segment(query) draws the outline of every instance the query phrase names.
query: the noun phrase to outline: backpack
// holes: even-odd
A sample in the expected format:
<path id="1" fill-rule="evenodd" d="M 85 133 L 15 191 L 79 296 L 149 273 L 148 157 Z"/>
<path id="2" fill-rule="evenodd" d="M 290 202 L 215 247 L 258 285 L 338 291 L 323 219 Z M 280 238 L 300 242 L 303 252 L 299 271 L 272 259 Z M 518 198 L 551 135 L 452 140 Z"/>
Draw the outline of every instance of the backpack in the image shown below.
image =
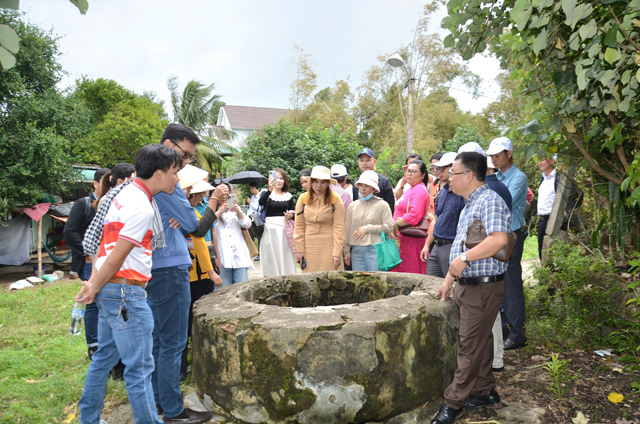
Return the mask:
<path id="1" fill-rule="evenodd" d="M 304 213 L 304 209 L 305 209 L 308 197 L 308 193 L 303 193 L 300 197 L 300 199 L 303 203 L 302 211 L 296 215 L 300 215 Z M 331 199 L 332 215 L 335 211 L 335 203 L 338 196 L 335 192 L 331 191 Z"/>

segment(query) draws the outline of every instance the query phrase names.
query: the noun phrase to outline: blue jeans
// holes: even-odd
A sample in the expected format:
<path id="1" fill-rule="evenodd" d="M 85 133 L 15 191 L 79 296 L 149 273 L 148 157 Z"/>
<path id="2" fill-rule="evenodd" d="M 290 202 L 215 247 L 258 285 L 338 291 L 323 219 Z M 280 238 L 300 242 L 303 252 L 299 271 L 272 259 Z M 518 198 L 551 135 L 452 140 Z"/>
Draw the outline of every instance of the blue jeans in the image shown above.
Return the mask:
<path id="1" fill-rule="evenodd" d="M 378 267 L 378 261 L 376 251 L 373 245 L 367 246 L 351 246 L 351 259 L 352 267 L 353 271 L 363 271 L 376 272 L 380 271 Z"/>
<path id="2" fill-rule="evenodd" d="M 96 424 L 100 421 L 109 373 L 120 357 L 125 365 L 124 377 L 134 419 L 137 424 L 145 423 L 162 424 L 157 414 L 151 382 L 151 378 L 154 368 L 152 352 L 153 341 L 152 337 L 153 319 L 151 311 L 147 303 L 145 289 L 137 286 L 107 283 L 98 294 L 96 300 L 99 306 L 98 335 L 100 342 L 99 348 L 93 355 L 86 377 L 83 393 L 79 403 L 81 423 Z M 121 304 L 128 309 L 128 320 L 124 321 L 123 315 L 118 315 Z M 124 301 L 120 291 L 124 290 Z"/>
<path id="3" fill-rule="evenodd" d="M 85 320 L 85 337 L 88 348 L 98 346 L 98 319 L 99 313 L 97 304 L 96 302 L 86 305 L 84 322 Z M 93 263 L 86 263 L 79 275 L 80 281 L 88 281 L 91 276 Z"/>
<path id="4" fill-rule="evenodd" d="M 149 305 L 153 314 L 154 323 L 153 336 L 153 357 L 155 365 L 152 381 L 156 404 L 162 405 L 164 417 L 173 418 L 181 414 L 184 410 L 182 394 L 180 390 L 180 377 L 181 357 L 187 343 L 187 335 L 190 304 L 190 292 L 189 273 L 188 269 L 176 266 L 157 269 L 152 270 L 152 278 L 147 289 Z"/>
<path id="5" fill-rule="evenodd" d="M 228 268 L 222 267 L 220 274 L 219 274 L 222 280 L 222 285 L 220 288 L 233 284 L 247 281 L 248 277 L 247 268 Z"/>

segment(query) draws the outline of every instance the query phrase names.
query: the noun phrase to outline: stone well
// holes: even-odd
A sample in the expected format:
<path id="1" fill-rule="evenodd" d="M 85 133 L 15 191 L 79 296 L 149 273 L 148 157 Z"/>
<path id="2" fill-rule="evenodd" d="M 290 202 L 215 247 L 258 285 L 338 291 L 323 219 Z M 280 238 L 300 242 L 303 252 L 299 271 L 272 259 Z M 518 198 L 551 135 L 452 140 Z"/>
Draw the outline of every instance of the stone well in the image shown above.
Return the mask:
<path id="1" fill-rule="evenodd" d="M 385 273 L 319 272 L 253 280 L 224 288 L 196 302 L 194 310 L 192 375 L 199 394 L 220 406 L 240 421 L 250 423 L 357 423 L 385 420 L 441 396 L 454 375 L 458 345 L 459 311 L 452 300 L 442 302 L 435 297 L 442 279 L 413 274 Z"/>

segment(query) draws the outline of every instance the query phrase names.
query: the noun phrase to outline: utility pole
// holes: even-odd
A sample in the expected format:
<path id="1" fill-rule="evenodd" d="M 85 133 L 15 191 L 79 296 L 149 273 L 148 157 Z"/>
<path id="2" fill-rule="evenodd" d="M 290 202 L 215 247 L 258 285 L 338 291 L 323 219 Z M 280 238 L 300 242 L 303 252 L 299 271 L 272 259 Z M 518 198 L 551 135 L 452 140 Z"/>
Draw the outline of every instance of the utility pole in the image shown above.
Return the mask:
<path id="1" fill-rule="evenodd" d="M 409 87 L 408 98 L 408 104 L 407 127 L 407 156 L 413 153 L 413 144 L 414 134 L 413 130 L 414 120 L 414 86 L 415 78 L 409 77 L 408 83 Z"/>

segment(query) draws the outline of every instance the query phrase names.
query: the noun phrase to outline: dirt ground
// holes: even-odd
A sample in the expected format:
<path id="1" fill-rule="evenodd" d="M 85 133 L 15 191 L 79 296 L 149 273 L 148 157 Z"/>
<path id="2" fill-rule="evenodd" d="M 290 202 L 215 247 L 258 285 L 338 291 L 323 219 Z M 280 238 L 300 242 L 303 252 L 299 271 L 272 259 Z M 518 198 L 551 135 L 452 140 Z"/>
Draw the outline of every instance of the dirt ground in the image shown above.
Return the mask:
<path id="1" fill-rule="evenodd" d="M 496 374 L 498 381 L 497 391 L 506 403 L 520 402 L 546 408 L 544 422 L 549 424 L 572 423 L 578 424 L 582 421 L 574 421 L 580 411 L 590 423 L 640 424 L 640 391 L 631 387 L 633 381 L 640 382 L 640 372 L 627 369 L 622 365 L 615 354 L 605 359 L 593 353 L 580 350 L 559 353 L 559 359 L 569 359 L 568 369 L 562 381 L 566 392 L 561 400 L 550 391 L 553 380 L 548 374 L 543 365 L 550 360 L 550 353 L 540 348 L 529 348 L 505 352 L 505 372 Z M 482 411 L 474 413 L 466 413 L 463 422 L 489 421 L 495 419 L 496 413 Z M 607 397 L 612 393 L 622 394 L 625 399 L 621 402 L 614 405 Z"/>

